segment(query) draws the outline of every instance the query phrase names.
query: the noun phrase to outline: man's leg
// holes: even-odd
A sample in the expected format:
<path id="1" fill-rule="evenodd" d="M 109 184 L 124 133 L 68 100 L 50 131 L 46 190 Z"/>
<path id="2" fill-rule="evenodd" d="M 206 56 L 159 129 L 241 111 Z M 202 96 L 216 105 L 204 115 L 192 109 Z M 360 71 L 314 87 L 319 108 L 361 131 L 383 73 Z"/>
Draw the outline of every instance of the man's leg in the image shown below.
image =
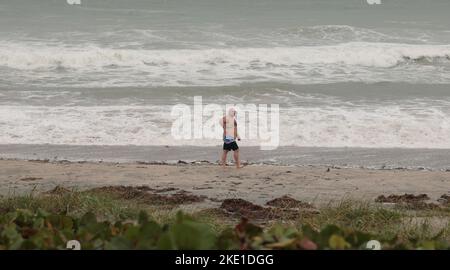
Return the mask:
<path id="1" fill-rule="evenodd" d="M 228 150 L 223 150 L 221 161 L 221 164 L 224 168 L 226 165 L 226 157 L 227 159 Z"/>
<path id="2" fill-rule="evenodd" d="M 235 150 L 233 154 L 235 162 L 237 168 L 240 168 L 240 164 L 239 153 L 239 149 L 238 149 L 236 150 Z"/>

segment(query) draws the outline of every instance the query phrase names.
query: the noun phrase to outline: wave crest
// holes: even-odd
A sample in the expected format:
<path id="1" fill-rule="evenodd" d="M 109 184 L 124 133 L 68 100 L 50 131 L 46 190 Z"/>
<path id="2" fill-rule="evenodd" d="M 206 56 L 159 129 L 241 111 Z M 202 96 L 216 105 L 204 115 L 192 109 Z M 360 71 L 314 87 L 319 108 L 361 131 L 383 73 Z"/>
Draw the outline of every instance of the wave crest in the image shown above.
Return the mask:
<path id="1" fill-rule="evenodd" d="M 71 47 L 23 46 L 17 45 L 0 46 L 0 65 L 17 69 L 36 69 L 62 67 L 76 69 L 107 68 L 111 66 L 144 69 L 148 67 L 158 67 L 162 68 L 172 65 L 182 65 L 191 67 L 198 71 L 201 67 L 216 66 L 259 68 L 269 65 L 283 65 L 292 66 L 314 64 L 333 64 L 356 65 L 376 67 L 392 67 L 407 60 L 416 60 L 438 58 L 449 60 L 450 56 L 450 45 L 421 45 L 374 43 L 348 43 L 339 45 L 325 46 L 280 47 L 272 48 L 243 48 L 188 50 L 134 50 L 103 48 L 93 46 L 85 47 Z"/>
<path id="2" fill-rule="evenodd" d="M 155 50 L 103 48 L 96 46 L 78 47 L 7 44 L 0 44 L 0 67 L 13 85 L 34 84 L 49 86 L 107 87 L 128 86 L 203 86 L 234 85 L 246 82 L 259 82 L 268 81 L 307 84 L 352 81 L 374 82 L 381 81 L 395 81 L 445 83 L 450 82 L 450 45 L 420 45 L 385 43 L 372 43 L 354 42 L 336 45 L 320 46 L 253 48 Z"/>

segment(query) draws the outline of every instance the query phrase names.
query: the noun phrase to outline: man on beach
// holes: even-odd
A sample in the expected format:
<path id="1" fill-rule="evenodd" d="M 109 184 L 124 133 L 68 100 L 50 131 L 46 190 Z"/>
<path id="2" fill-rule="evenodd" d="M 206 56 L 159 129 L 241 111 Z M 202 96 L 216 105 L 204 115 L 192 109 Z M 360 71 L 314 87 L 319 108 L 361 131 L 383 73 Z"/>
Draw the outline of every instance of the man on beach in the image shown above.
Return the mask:
<path id="1" fill-rule="evenodd" d="M 234 108 L 230 108 L 227 115 L 222 118 L 220 123 L 223 128 L 223 140 L 224 142 L 223 147 L 223 151 L 221 161 L 222 166 L 226 166 L 227 155 L 229 151 L 233 150 L 233 155 L 235 162 L 237 168 L 241 168 L 240 164 L 239 153 L 239 148 L 237 144 L 236 139 L 240 141 L 241 138 L 238 136 L 236 117 L 237 113 Z"/>

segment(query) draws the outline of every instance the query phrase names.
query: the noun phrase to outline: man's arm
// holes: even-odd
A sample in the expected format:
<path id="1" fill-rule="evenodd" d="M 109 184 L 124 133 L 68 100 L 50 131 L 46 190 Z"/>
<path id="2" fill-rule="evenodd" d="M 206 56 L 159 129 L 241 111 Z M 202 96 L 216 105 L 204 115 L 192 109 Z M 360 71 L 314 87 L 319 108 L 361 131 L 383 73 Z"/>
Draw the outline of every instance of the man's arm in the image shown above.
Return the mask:
<path id="1" fill-rule="evenodd" d="M 235 120 L 234 122 L 234 137 L 238 139 L 238 140 L 242 140 L 241 139 L 238 134 L 237 126 L 237 122 Z"/>
<path id="2" fill-rule="evenodd" d="M 226 117 L 223 117 L 220 122 L 220 124 L 223 128 L 223 138 L 225 138 L 226 134 Z"/>

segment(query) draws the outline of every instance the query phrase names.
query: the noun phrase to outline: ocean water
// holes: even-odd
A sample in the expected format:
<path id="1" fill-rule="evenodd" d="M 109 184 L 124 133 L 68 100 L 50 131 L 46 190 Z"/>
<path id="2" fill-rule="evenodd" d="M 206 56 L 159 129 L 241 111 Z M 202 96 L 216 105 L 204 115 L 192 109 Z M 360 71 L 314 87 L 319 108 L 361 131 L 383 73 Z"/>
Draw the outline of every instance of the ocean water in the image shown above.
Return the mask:
<path id="1" fill-rule="evenodd" d="M 0 145 L 53 145 L 170 146 L 191 145 L 214 146 L 221 144 L 220 136 L 201 140 L 173 140 L 171 129 L 174 119 L 170 112 L 173 105 L 180 103 L 192 104 L 194 96 L 202 96 L 204 103 L 233 104 L 280 104 L 280 146 L 340 148 L 347 147 L 384 148 L 450 149 L 450 9 L 450 0 L 384 0 L 378 5 L 370 5 L 364 0 L 132 0 L 82 0 L 80 5 L 70 5 L 64 0 L 0 0 Z M 256 146 L 257 140 L 243 140 L 241 146 Z"/>

